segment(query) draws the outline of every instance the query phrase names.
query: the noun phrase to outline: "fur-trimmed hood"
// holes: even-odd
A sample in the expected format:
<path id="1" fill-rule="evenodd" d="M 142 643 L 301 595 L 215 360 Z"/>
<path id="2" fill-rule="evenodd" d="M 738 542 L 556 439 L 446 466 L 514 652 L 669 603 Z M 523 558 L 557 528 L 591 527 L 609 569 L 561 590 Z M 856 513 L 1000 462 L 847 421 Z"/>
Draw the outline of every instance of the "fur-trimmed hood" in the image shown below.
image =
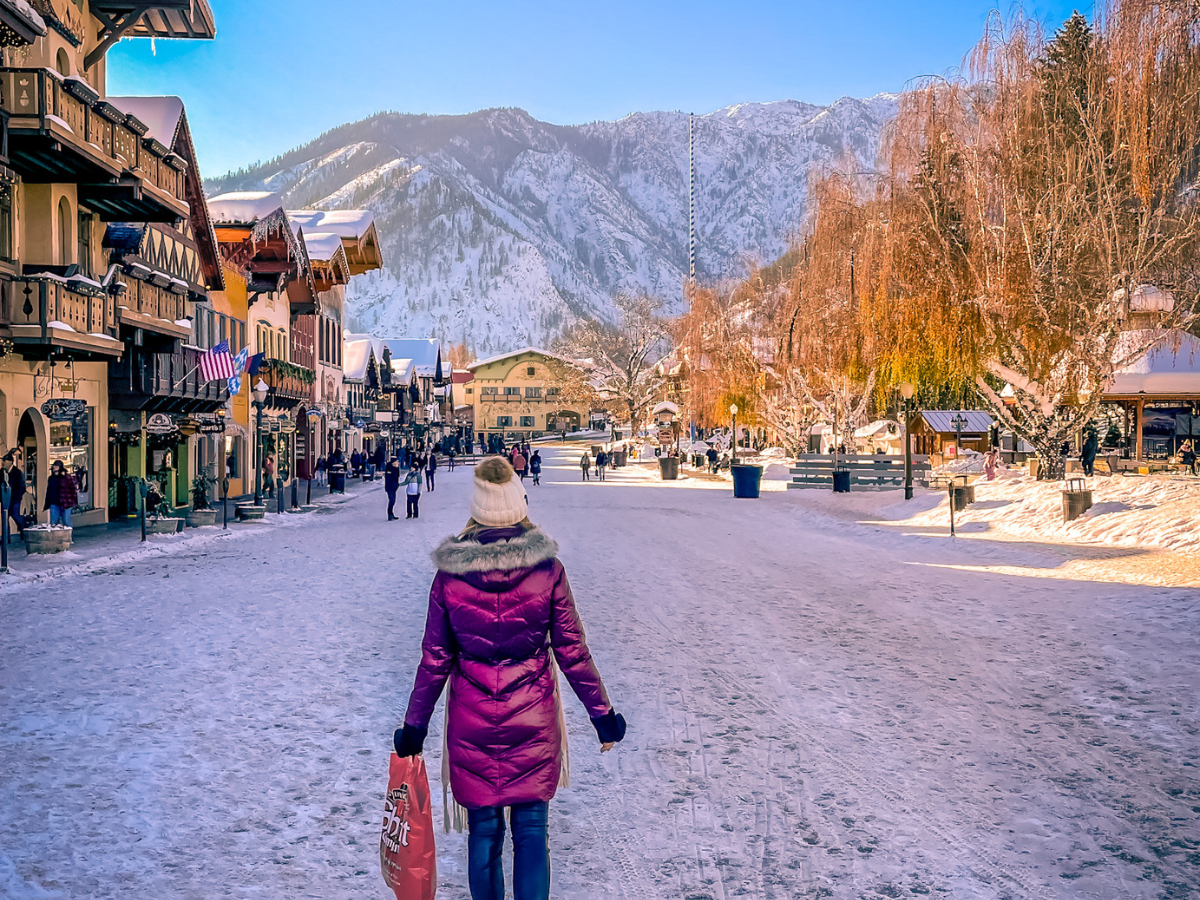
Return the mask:
<path id="1" fill-rule="evenodd" d="M 462 575 L 478 572 L 501 571 L 529 568 L 555 558 L 559 552 L 557 543 L 537 527 L 510 539 L 485 544 L 471 538 L 464 539 L 454 535 L 448 537 L 431 553 L 431 559 L 438 570 L 454 575 Z"/>

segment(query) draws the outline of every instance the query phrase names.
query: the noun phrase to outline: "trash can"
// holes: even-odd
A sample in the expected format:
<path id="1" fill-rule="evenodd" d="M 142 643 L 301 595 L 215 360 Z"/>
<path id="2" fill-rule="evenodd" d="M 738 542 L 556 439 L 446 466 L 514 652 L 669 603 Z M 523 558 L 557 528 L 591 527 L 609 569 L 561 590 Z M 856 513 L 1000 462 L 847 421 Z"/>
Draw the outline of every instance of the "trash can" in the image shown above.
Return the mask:
<path id="1" fill-rule="evenodd" d="M 591 456 L 594 460 L 597 455 L 602 451 L 603 447 L 600 445 L 590 445 L 590 452 Z"/>
<path id="2" fill-rule="evenodd" d="M 747 464 L 731 465 L 733 481 L 733 497 L 738 498 L 758 498 L 760 494 L 760 484 L 762 473 L 762 466 Z"/>
<path id="3" fill-rule="evenodd" d="M 615 467 L 623 467 L 627 465 L 627 450 L 622 450 L 620 451 L 615 451 L 611 454 L 612 458 L 612 465 Z"/>
<path id="4" fill-rule="evenodd" d="M 346 470 L 344 466 L 336 465 L 329 468 L 329 493 L 345 493 L 346 475 Z"/>
<path id="5" fill-rule="evenodd" d="M 848 468 L 838 467 L 832 471 L 833 481 L 833 492 L 838 493 L 850 493 L 850 473 Z"/>
<path id="6" fill-rule="evenodd" d="M 952 493 L 955 511 L 961 511 L 975 502 L 975 494 L 974 485 L 955 483 L 952 488 Z"/>
<path id="7" fill-rule="evenodd" d="M 678 467 L 679 461 L 678 457 L 659 457 L 658 461 L 659 463 L 662 480 L 677 480 L 678 476 Z"/>
<path id="8" fill-rule="evenodd" d="M 1067 487 L 1062 493 L 1063 513 L 1064 523 L 1072 521 L 1079 517 L 1094 505 L 1092 491 L 1087 489 L 1085 480 L 1081 478 L 1067 479 Z"/>

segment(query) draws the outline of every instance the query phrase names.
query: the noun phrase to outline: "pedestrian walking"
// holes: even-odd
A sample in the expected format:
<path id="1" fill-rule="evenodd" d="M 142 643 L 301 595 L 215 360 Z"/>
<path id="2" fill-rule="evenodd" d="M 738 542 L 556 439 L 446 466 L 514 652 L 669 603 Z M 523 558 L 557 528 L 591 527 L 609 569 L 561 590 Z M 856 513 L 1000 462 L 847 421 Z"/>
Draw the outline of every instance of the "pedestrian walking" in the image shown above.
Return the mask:
<path id="1" fill-rule="evenodd" d="M 590 480 L 589 474 L 591 467 L 591 459 L 589 454 L 586 450 L 580 460 L 580 466 L 582 474 L 582 480 L 585 481 Z"/>
<path id="2" fill-rule="evenodd" d="M 995 479 L 996 472 L 998 461 L 998 453 L 995 447 L 991 447 L 984 456 L 983 467 L 986 480 L 991 481 Z"/>
<path id="3" fill-rule="evenodd" d="M 394 513 L 394 507 L 400 483 L 401 475 L 399 460 L 393 456 L 386 465 L 384 473 L 384 485 L 388 500 L 387 516 L 388 522 L 399 519 Z"/>
<path id="4" fill-rule="evenodd" d="M 708 461 L 710 470 L 712 474 L 717 474 L 719 455 L 717 451 L 714 447 L 710 446 L 705 454 Z"/>
<path id="5" fill-rule="evenodd" d="M 542 459 L 540 455 L 540 450 L 534 450 L 529 462 L 529 471 L 532 476 L 532 483 L 535 485 L 540 485 L 540 477 L 542 466 Z"/>
<path id="6" fill-rule="evenodd" d="M 317 460 L 315 466 L 316 483 L 320 486 L 326 483 L 327 462 L 325 456 L 320 456 Z"/>
<path id="7" fill-rule="evenodd" d="M 607 452 L 605 450 L 601 449 L 596 458 L 596 464 L 598 477 L 600 481 L 605 481 L 605 474 L 609 459 Z"/>
<path id="8" fill-rule="evenodd" d="M 263 463 L 263 479 L 265 483 L 267 496 L 274 497 L 274 484 L 275 462 L 273 455 L 268 454 Z"/>
<path id="9" fill-rule="evenodd" d="M 18 535 L 22 537 L 25 527 L 25 518 L 21 510 L 24 497 L 27 491 L 24 471 L 21 465 L 21 452 L 15 448 L 4 456 L 4 462 L 11 464 L 6 474 L 11 493 L 8 508 L 0 514 L 7 515 L 12 519 L 17 528 Z"/>
<path id="10" fill-rule="evenodd" d="M 432 492 L 435 486 L 435 475 L 438 465 L 436 453 L 431 450 L 426 465 L 426 477 L 427 489 Z"/>
<path id="11" fill-rule="evenodd" d="M 448 471 L 454 471 L 456 460 L 456 455 L 455 451 L 452 447 L 447 453 L 447 467 Z"/>
<path id="12" fill-rule="evenodd" d="M 1081 463 L 1085 476 L 1090 477 L 1094 476 L 1094 464 L 1099 448 L 1099 439 L 1098 434 L 1095 428 L 1089 426 L 1087 430 L 1084 442 L 1081 451 Z"/>
<path id="13" fill-rule="evenodd" d="M 50 512 L 50 525 L 55 526 L 60 525 L 71 528 L 71 512 L 78 503 L 77 485 L 73 476 L 67 472 L 64 464 L 60 459 L 53 463 L 50 477 L 47 479 L 45 500 L 43 507 Z"/>
<path id="14" fill-rule="evenodd" d="M 518 449 L 514 451 L 511 464 L 514 470 L 520 480 L 523 481 L 526 475 L 527 463 L 527 459 Z"/>
<path id="15" fill-rule="evenodd" d="M 406 495 L 406 519 L 419 518 L 419 504 L 422 481 L 422 474 L 419 460 L 414 458 L 411 463 L 410 469 L 403 483 Z"/>
<path id="16" fill-rule="evenodd" d="M 385 466 L 386 460 L 386 455 L 381 441 L 374 452 L 373 463 L 377 471 L 382 472 Z"/>
<path id="17" fill-rule="evenodd" d="M 394 733 L 394 748 L 401 758 L 421 754 L 434 707 L 448 681 L 442 784 L 450 784 L 446 813 L 457 829 L 468 827 L 468 879 L 472 900 L 502 900 L 505 893 L 502 859 L 507 810 L 513 836 L 513 892 L 517 900 L 546 900 L 550 895 L 550 865 L 548 847 L 548 806 L 568 771 L 568 750 L 556 673 L 559 668 L 591 718 L 603 753 L 623 739 L 627 725 L 612 705 L 589 650 L 556 543 L 528 520 L 525 490 L 508 462 L 495 456 L 476 467 L 470 519 L 462 533 L 446 538 L 432 554 L 437 571 L 431 589 L 421 660 L 402 726 Z"/>

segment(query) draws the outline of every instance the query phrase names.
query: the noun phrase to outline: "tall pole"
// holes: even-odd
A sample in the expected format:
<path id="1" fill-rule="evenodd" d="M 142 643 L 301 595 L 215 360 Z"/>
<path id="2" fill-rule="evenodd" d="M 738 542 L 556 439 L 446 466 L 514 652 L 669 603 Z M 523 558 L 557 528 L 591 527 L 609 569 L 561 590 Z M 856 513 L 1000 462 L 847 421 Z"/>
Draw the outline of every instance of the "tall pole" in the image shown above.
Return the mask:
<path id="1" fill-rule="evenodd" d="M 688 125 L 689 182 L 688 221 L 688 246 L 689 284 L 694 283 L 696 275 L 695 267 L 696 253 L 695 222 L 695 169 L 694 146 L 694 115 L 689 114 Z"/>
<path id="2" fill-rule="evenodd" d="M 263 404 L 255 400 L 256 414 L 256 450 L 257 456 L 255 482 L 255 506 L 262 506 L 262 474 L 263 464 L 262 431 Z"/>
<path id="3" fill-rule="evenodd" d="M 7 472 L 1 472 L 0 477 L 0 573 L 8 573 L 8 546 L 10 534 L 9 529 L 9 508 L 11 501 L 11 488 L 9 484 Z"/>
<path id="4" fill-rule="evenodd" d="M 911 400 L 905 398 L 905 500 L 913 500 L 912 460 L 911 445 Z"/>
<path id="5" fill-rule="evenodd" d="M 731 464 L 737 464 L 737 438 L 736 417 L 736 413 L 732 413 L 732 442 L 731 440 L 732 453 Z"/>

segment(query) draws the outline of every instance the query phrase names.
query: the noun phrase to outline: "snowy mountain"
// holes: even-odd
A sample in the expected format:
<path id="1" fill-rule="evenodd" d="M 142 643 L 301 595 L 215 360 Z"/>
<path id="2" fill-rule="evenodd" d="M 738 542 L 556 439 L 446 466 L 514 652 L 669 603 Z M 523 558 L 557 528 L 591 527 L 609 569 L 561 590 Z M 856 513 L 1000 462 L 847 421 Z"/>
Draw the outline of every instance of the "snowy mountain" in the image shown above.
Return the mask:
<path id="1" fill-rule="evenodd" d="M 352 328 L 383 333 L 434 336 L 467 343 L 480 355 L 545 342 L 578 316 L 613 317 L 612 294 L 639 290 L 663 297 L 678 310 L 687 263 L 687 114 L 662 112 L 636 113 L 618 121 L 563 127 L 540 122 L 519 109 L 495 109 L 462 116 L 421 116 L 386 113 L 338 128 L 272 162 L 209 181 L 209 191 L 268 189 L 282 192 L 288 207 L 369 207 L 375 214 L 387 269 L 356 278 L 347 296 Z M 805 220 L 810 172 L 850 161 L 870 169 L 876 160 L 881 129 L 897 108 L 894 94 L 865 100 L 845 98 L 826 108 L 794 101 L 741 104 L 696 117 L 698 276 L 703 281 L 739 275 L 751 261 L 768 261 L 779 255 Z"/>

